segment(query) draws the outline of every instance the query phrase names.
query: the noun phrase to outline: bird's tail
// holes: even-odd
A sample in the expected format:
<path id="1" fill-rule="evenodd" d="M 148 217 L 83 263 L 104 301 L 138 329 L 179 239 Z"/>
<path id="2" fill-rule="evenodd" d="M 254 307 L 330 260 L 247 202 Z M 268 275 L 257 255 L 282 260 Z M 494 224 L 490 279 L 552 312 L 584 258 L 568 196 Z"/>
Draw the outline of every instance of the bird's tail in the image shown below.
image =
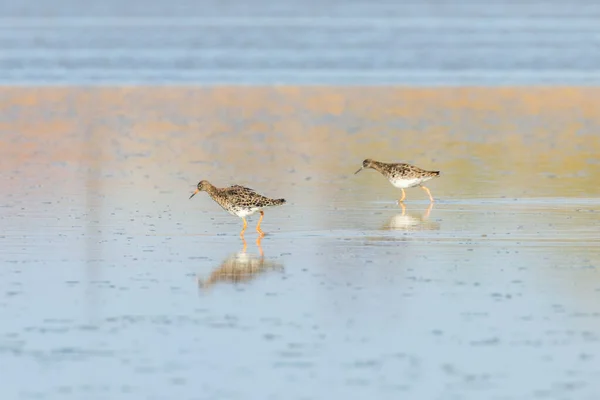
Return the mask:
<path id="1" fill-rule="evenodd" d="M 272 205 L 276 206 L 281 205 L 286 203 L 286 200 L 284 199 L 274 199 Z"/>
<path id="2" fill-rule="evenodd" d="M 431 177 L 436 177 L 440 176 L 440 171 L 431 171 L 429 172 Z"/>

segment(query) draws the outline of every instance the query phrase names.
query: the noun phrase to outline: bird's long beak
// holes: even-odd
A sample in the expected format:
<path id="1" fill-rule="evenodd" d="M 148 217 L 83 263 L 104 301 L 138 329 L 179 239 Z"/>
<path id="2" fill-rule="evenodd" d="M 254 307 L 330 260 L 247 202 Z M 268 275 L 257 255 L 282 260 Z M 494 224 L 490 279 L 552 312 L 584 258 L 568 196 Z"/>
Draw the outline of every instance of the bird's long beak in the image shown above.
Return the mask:
<path id="1" fill-rule="evenodd" d="M 192 195 L 191 195 L 189 199 L 190 199 L 200 191 L 199 189 L 196 189 Z"/>
<path id="2" fill-rule="evenodd" d="M 360 169 L 355 172 L 355 174 L 359 173 L 361 171 L 365 168 L 363 167 L 360 168 Z"/>

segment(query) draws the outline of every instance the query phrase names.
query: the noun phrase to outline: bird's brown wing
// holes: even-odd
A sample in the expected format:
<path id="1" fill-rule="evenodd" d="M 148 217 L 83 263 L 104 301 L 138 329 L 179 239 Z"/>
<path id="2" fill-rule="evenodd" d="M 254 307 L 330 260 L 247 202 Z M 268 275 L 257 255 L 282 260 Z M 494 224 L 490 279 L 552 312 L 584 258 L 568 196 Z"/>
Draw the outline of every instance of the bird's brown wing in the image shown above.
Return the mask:
<path id="1" fill-rule="evenodd" d="M 424 175 L 426 171 L 418 167 L 408 164 L 403 163 L 395 164 L 393 169 L 395 174 L 408 177 L 418 177 Z"/>
<path id="2" fill-rule="evenodd" d="M 237 203 L 244 206 L 248 207 L 253 206 L 258 207 L 263 206 L 269 203 L 270 199 L 257 193 L 255 190 L 239 185 L 234 185 L 230 187 L 225 189 L 227 196 L 235 198 Z"/>
<path id="3" fill-rule="evenodd" d="M 226 188 L 225 190 L 228 194 L 245 195 L 243 194 L 253 193 L 257 193 L 253 189 L 239 185 L 233 185 L 233 186 Z"/>

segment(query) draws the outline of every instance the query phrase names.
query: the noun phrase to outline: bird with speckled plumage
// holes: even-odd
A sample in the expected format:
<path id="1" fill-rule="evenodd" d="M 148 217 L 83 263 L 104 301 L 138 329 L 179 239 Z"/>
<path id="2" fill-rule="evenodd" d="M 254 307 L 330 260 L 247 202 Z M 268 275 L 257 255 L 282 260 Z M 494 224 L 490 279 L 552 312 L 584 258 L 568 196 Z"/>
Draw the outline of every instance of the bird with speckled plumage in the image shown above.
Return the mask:
<path id="1" fill-rule="evenodd" d="M 427 192 L 431 202 L 434 202 L 433 197 L 427 187 L 423 186 L 423 183 L 432 179 L 440 175 L 440 171 L 428 171 L 406 163 L 385 163 L 369 159 L 365 159 L 362 164 L 361 168 L 354 173 L 357 174 L 364 169 L 373 169 L 379 172 L 390 181 L 392 185 L 402 190 L 402 196 L 399 202 L 403 202 L 406 196 L 404 189 L 418 186 Z"/>
<path id="2" fill-rule="evenodd" d="M 198 183 L 197 188 L 190 197 L 190 199 L 199 192 L 206 191 L 213 200 L 225 210 L 231 214 L 242 218 L 243 222 L 243 227 L 240 236 L 243 236 L 247 226 L 246 217 L 259 211 L 261 215 L 257 225 L 256 230 L 260 236 L 264 236 L 264 232 L 261 230 L 260 225 L 264 216 L 263 208 L 273 206 L 281 205 L 286 203 L 286 199 L 272 199 L 261 195 L 252 189 L 238 185 L 234 185 L 226 188 L 217 188 L 205 179 Z"/>

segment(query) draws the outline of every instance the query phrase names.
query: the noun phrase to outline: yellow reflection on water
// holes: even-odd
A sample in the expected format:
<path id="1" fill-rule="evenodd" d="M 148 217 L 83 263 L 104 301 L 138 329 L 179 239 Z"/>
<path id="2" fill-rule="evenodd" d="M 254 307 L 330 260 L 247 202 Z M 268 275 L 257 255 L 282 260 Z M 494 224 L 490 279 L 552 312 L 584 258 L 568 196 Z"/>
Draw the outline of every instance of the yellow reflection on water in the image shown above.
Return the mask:
<path id="1" fill-rule="evenodd" d="M 0 87 L 0 172 L 10 175 L 17 169 L 26 177 L 32 177 L 43 165 L 45 177 L 65 186 L 76 172 L 99 168 L 110 176 L 127 178 L 129 183 L 144 188 L 167 185 L 174 179 L 215 179 L 221 185 L 259 180 L 277 187 L 285 185 L 299 191 L 303 185 L 321 185 L 318 201 L 331 197 L 341 186 L 353 185 L 395 193 L 384 181 L 368 176 L 354 178 L 350 176 L 364 158 L 414 163 L 426 169 L 441 170 L 443 175 L 432 187 L 433 192 L 445 198 L 534 197 L 594 197 L 600 195 L 598 159 L 600 152 L 600 109 L 596 106 L 600 88 L 468 88 L 236 87 L 187 88 L 179 87 L 63 88 L 16 88 Z M 65 170 L 63 165 L 76 165 L 79 171 Z"/>

